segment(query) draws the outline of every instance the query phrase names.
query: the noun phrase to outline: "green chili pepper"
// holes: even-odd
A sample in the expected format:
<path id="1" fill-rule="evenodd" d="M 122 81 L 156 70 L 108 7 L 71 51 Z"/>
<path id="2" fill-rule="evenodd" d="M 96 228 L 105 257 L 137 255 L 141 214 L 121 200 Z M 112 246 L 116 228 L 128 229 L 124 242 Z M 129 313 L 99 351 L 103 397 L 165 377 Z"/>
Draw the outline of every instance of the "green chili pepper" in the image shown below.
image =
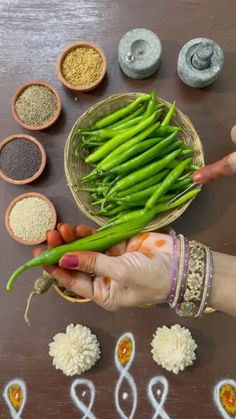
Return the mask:
<path id="1" fill-rule="evenodd" d="M 122 212 L 122 211 L 126 211 L 126 207 L 121 205 L 116 205 L 116 207 L 114 209 L 110 210 L 108 210 L 109 216 L 113 216 L 118 214 Z"/>
<path id="2" fill-rule="evenodd" d="M 128 128 L 139 123 L 142 120 L 143 116 L 144 115 L 140 115 L 136 117 L 131 119 L 128 121 L 124 122 L 116 127 L 115 128 L 108 128 L 110 129 L 113 131 L 120 131 Z M 104 130 L 109 129 L 107 128 L 105 128 Z"/>
<path id="3" fill-rule="evenodd" d="M 201 190 L 201 188 L 196 187 L 196 188 L 188 192 L 175 201 L 166 203 L 161 203 L 153 207 L 152 210 L 155 214 L 156 215 L 159 213 L 171 210 L 178 207 L 182 205 L 191 199 L 193 199 Z M 145 208 L 144 209 L 132 211 L 124 214 L 114 219 L 108 221 L 108 223 L 102 227 L 104 232 L 108 231 L 107 226 L 111 227 L 112 226 L 117 226 L 121 225 L 125 222 L 126 223 L 132 222 L 134 220 L 141 219 L 150 211 Z"/>
<path id="4" fill-rule="evenodd" d="M 171 144 L 174 140 L 176 136 L 176 133 L 172 133 L 171 135 L 157 144 L 147 150 L 141 154 L 126 162 L 115 167 L 110 170 L 110 173 L 116 174 L 120 174 L 119 175 L 131 172 L 144 165 L 157 158 L 158 157 L 160 152 Z"/>
<path id="5" fill-rule="evenodd" d="M 179 177 L 178 180 L 179 181 L 185 180 L 187 178 L 192 178 L 192 173 L 191 172 L 187 172 L 187 173 Z"/>
<path id="6" fill-rule="evenodd" d="M 125 107 L 122 108 L 99 120 L 95 125 L 96 128 L 103 128 L 114 123 L 122 118 L 126 116 L 131 112 L 139 105 L 144 102 L 150 99 L 150 95 L 149 94 L 145 94 L 140 96 L 131 103 Z"/>
<path id="7" fill-rule="evenodd" d="M 132 120 L 141 115 L 142 115 L 145 109 L 145 105 L 141 105 L 139 108 L 129 115 L 127 117 L 123 118 L 117 122 L 113 124 L 108 126 L 108 128 L 113 129 L 119 130 L 121 125 Z"/>
<path id="8" fill-rule="evenodd" d="M 169 171 L 167 170 L 163 170 L 162 172 L 158 173 L 155 175 L 148 178 L 143 181 L 138 183 L 133 186 L 118 193 L 117 193 L 116 197 L 119 198 L 121 198 L 133 193 L 138 192 L 150 187 L 151 186 L 156 184 L 166 176 Z"/>
<path id="9" fill-rule="evenodd" d="M 122 154 L 128 150 L 136 144 L 142 141 L 151 135 L 151 134 L 160 124 L 159 122 L 155 122 L 157 123 L 152 125 L 148 129 L 127 141 L 119 146 L 111 152 L 102 160 L 99 163 L 97 167 L 100 168 L 104 165 L 109 163 L 109 164 L 114 161 L 114 157 Z M 150 130 L 150 131 L 147 130 L 151 129 Z M 159 139 L 156 140 L 159 141 Z M 162 139 L 161 137 L 160 140 Z M 113 163 L 112 166 L 113 168 Z"/>
<path id="10" fill-rule="evenodd" d="M 176 168 L 171 171 L 167 176 L 149 199 L 146 204 L 146 208 L 149 209 L 153 208 L 160 197 L 164 195 L 181 175 L 184 171 L 191 163 L 192 159 L 190 158 L 189 158 L 180 163 L 179 164 Z"/>
<path id="11" fill-rule="evenodd" d="M 86 143 L 85 146 L 86 148 L 99 147 L 103 145 L 105 143 L 103 142 L 96 142 L 90 141 Z"/>
<path id="12" fill-rule="evenodd" d="M 117 200 L 117 204 L 120 205 L 124 206 L 124 209 L 125 207 L 127 211 L 127 208 L 136 207 L 145 207 L 145 206 L 147 199 L 148 198 L 146 198 L 142 199 L 133 201 L 125 202 L 122 200 Z M 158 204 L 168 202 L 173 199 L 177 196 L 177 193 L 173 193 L 171 194 L 167 194 L 163 196 L 158 200 Z"/>
<path id="13" fill-rule="evenodd" d="M 161 184 L 155 184 L 141 191 L 130 194 L 122 198 L 116 198 L 117 203 L 119 203 L 119 205 L 130 204 L 134 204 L 137 202 L 145 202 L 155 191 L 160 185 Z"/>
<path id="14" fill-rule="evenodd" d="M 192 156 L 194 153 L 195 152 L 193 148 L 189 147 L 187 147 L 183 149 L 181 153 L 181 156 L 184 157 Z"/>
<path id="15" fill-rule="evenodd" d="M 168 167 L 169 169 L 173 169 L 177 167 L 179 163 L 179 161 L 173 160 L 173 161 L 169 163 Z M 193 164 L 191 164 L 188 169 L 192 171 L 196 171 L 197 170 L 201 167 L 201 165 Z"/>
<path id="16" fill-rule="evenodd" d="M 134 206 L 142 205 L 145 206 L 147 199 L 152 196 L 152 195 L 157 189 L 161 184 L 160 182 L 160 184 L 156 184 L 138 192 L 135 192 L 131 194 L 127 194 L 127 195 L 120 198 L 119 196 L 114 196 L 113 199 L 114 200 L 120 205 L 124 205 L 128 204 Z M 173 186 L 168 190 L 171 191 L 175 191 L 184 188 L 184 189 L 192 183 L 192 179 L 188 178 L 184 179 L 185 180 L 175 182 Z M 161 202 L 165 202 L 166 198 L 164 197 L 168 196 L 166 194 L 158 199 L 158 203 Z M 171 197 L 174 198 L 175 194 Z"/>
<path id="17" fill-rule="evenodd" d="M 98 232 L 91 236 L 81 239 L 69 244 L 65 244 L 52 249 L 46 250 L 39 255 L 30 260 L 16 270 L 10 278 L 7 284 L 7 290 L 11 291 L 16 280 L 19 275 L 28 269 L 35 266 L 48 265 L 58 263 L 60 259 L 65 253 L 70 252 L 87 250 L 96 251 L 103 251 L 114 245 L 119 243 L 124 240 L 129 238 L 140 232 L 155 216 L 155 211 L 149 211 L 143 215 L 142 219 L 134 220 L 131 224 L 130 222 L 121 226 L 112 228 L 103 232 Z"/>
<path id="18" fill-rule="evenodd" d="M 137 143 L 125 151 L 123 153 L 116 156 L 112 159 L 107 159 L 107 161 L 104 160 L 97 165 L 97 169 L 99 169 L 103 171 L 107 171 L 113 168 L 114 167 L 119 165 L 119 164 L 129 160 L 130 158 L 140 154 L 151 147 L 158 143 L 158 142 L 162 140 L 162 138 L 158 139 L 154 138 L 152 138 L 145 141 L 142 141 Z M 139 134 L 139 139 L 144 137 L 143 136 L 147 136 L 149 131 L 150 132 L 151 127 L 141 134 Z"/>
<path id="19" fill-rule="evenodd" d="M 150 97 L 146 111 L 144 115 L 144 118 L 147 118 L 152 115 L 156 108 L 157 100 L 156 96 L 156 92 L 157 91 L 153 90 L 150 95 L 152 96 Z"/>
<path id="20" fill-rule="evenodd" d="M 161 124 L 162 127 L 168 126 L 170 123 L 173 117 L 175 110 L 176 106 L 176 102 L 174 101 L 171 105 L 164 119 Z"/>
<path id="21" fill-rule="evenodd" d="M 181 150 L 176 150 L 164 158 L 158 161 L 152 163 L 126 176 L 118 181 L 110 191 L 108 195 L 112 195 L 113 193 L 117 191 L 121 191 L 128 188 L 137 183 L 142 181 L 155 174 L 159 172 L 163 169 L 174 159 L 180 154 Z"/>
<path id="22" fill-rule="evenodd" d="M 143 116 L 139 116 L 137 117 L 122 124 L 121 123 L 118 130 L 118 126 L 116 129 L 109 128 L 106 128 L 94 131 L 85 131 L 84 130 L 83 135 L 93 136 L 96 136 L 102 139 L 108 139 L 113 137 L 119 133 L 123 132 L 127 129 L 139 123 L 143 120 Z"/>
<path id="23" fill-rule="evenodd" d="M 154 132 L 155 136 L 162 137 L 173 132 L 180 132 L 183 130 L 180 127 L 167 125 L 168 126 L 161 126 L 155 131 Z"/>
<path id="24" fill-rule="evenodd" d="M 183 142 L 182 140 L 178 140 L 176 141 L 161 152 L 160 155 L 161 157 L 168 154 L 172 151 L 179 148 L 182 148 L 184 143 Z M 181 154 L 182 156 L 182 151 Z"/>
<path id="25" fill-rule="evenodd" d="M 171 191 L 176 190 L 178 190 L 184 188 L 192 183 L 192 177 L 187 178 L 182 180 L 177 180 L 169 190 Z"/>
<path id="26" fill-rule="evenodd" d="M 114 124 L 107 126 L 109 127 L 103 128 L 106 129 L 119 130 L 121 125 L 134 119 L 138 116 L 139 116 L 143 113 L 145 109 L 145 105 L 141 105 L 137 110 L 132 113 Z M 78 129 L 78 134 L 82 135 L 85 133 L 89 133 L 93 131 L 98 131 L 96 127 L 94 125 L 93 127 L 87 128 Z"/>
<path id="27" fill-rule="evenodd" d="M 136 126 L 130 128 L 124 132 L 121 133 L 116 135 L 99 148 L 98 150 L 91 154 L 85 159 L 86 163 L 94 163 L 104 158 L 110 152 L 126 141 L 133 137 L 133 136 L 146 129 L 146 128 L 154 123 L 156 118 L 156 114 L 154 112 L 153 115 L 141 122 Z"/>

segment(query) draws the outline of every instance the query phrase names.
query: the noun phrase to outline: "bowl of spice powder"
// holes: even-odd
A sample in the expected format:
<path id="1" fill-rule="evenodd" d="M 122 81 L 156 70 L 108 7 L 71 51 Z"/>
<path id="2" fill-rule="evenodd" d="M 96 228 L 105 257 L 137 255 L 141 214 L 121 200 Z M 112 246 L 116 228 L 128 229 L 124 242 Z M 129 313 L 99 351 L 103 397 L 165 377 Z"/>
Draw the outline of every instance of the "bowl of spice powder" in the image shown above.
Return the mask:
<path id="1" fill-rule="evenodd" d="M 42 81 L 32 81 L 21 86 L 16 92 L 13 98 L 12 105 L 12 114 L 16 121 L 23 127 L 30 130 L 43 130 L 55 123 L 59 116 L 61 111 L 61 98 L 55 89 L 47 83 Z"/>
<path id="2" fill-rule="evenodd" d="M 44 242 L 46 239 L 46 232 L 55 228 L 57 219 L 55 207 L 49 199 L 44 195 L 34 192 L 25 193 L 18 196 L 11 202 L 7 209 L 5 217 L 5 225 L 7 230 L 11 237 L 21 244 L 30 245 L 37 245 Z"/>
<path id="3" fill-rule="evenodd" d="M 46 154 L 44 148 L 40 142 L 31 136 L 23 134 L 15 134 L 17 135 L 10 136 L 0 142 L 0 177 L 7 182 L 17 185 L 24 185 L 34 181 L 39 177 L 45 168 L 46 160 Z"/>
<path id="4" fill-rule="evenodd" d="M 63 84 L 68 88 L 75 91 L 86 92 L 94 89 L 101 83 L 106 73 L 107 67 L 107 59 L 102 49 L 97 45 L 88 41 L 80 41 L 82 42 L 77 42 L 70 45 L 64 49 L 58 58 L 57 63 L 57 71 L 58 77 Z"/>

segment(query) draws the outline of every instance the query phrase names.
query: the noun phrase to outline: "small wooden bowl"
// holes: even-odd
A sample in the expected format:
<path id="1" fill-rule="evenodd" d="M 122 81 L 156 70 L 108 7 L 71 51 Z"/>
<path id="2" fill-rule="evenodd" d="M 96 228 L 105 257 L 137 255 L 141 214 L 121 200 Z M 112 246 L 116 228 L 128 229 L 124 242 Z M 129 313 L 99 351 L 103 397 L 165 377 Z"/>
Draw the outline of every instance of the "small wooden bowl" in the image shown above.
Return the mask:
<path id="1" fill-rule="evenodd" d="M 40 142 L 38 140 L 31 136 L 23 134 L 15 134 L 4 139 L 0 144 L 0 154 L 2 149 L 9 142 L 19 138 L 26 139 L 31 141 L 37 145 L 41 153 L 42 160 L 41 165 L 37 172 L 32 176 L 29 178 L 21 180 L 16 180 L 9 177 L 0 169 L 0 177 L 7 182 L 16 185 L 23 185 L 28 184 L 36 180 L 42 173 L 45 167 L 46 163 L 46 153 L 44 148 Z"/>
<path id="2" fill-rule="evenodd" d="M 28 193 L 24 193 L 20 195 L 19 195 L 14 199 L 12 200 L 7 209 L 5 216 L 5 225 L 7 230 L 9 234 L 13 239 L 19 243 L 27 245 L 37 245 L 43 243 L 46 239 L 46 234 L 39 239 L 35 241 L 27 241 L 15 236 L 10 226 L 9 221 L 10 214 L 13 208 L 16 204 L 18 202 L 25 198 L 33 197 L 37 197 L 47 202 L 52 212 L 52 222 L 51 229 L 55 229 L 57 220 L 57 216 L 55 208 L 52 202 L 44 195 L 39 193 L 34 192 L 30 192 Z"/>
<path id="3" fill-rule="evenodd" d="M 105 76 L 107 69 L 107 60 L 105 55 L 102 49 L 97 45 L 91 42 L 87 41 L 79 41 L 81 42 L 76 42 L 71 44 L 64 49 L 58 57 L 56 66 L 58 78 L 62 83 L 63 85 L 71 90 L 81 92 L 85 92 L 90 91 L 96 88 L 102 81 Z M 62 65 L 64 60 L 66 56 L 69 52 L 78 47 L 83 47 L 92 48 L 96 50 L 100 55 L 103 61 L 103 68 L 101 74 L 97 80 L 91 84 L 86 86 L 76 86 L 69 83 L 64 77 L 62 73 Z"/>
<path id="4" fill-rule="evenodd" d="M 26 129 L 31 130 L 37 131 L 46 129 L 47 128 L 54 124 L 59 117 L 61 110 L 62 107 L 60 95 L 58 93 L 51 85 L 45 82 L 37 80 L 35 80 L 22 85 L 20 88 L 18 88 L 13 97 L 12 104 L 12 113 L 14 118 L 20 125 Z M 18 98 L 23 92 L 27 88 L 31 86 L 36 86 L 34 85 L 47 87 L 56 96 L 57 102 L 57 109 L 55 114 L 48 122 L 43 125 L 29 125 L 23 122 L 18 116 L 15 108 L 16 102 Z"/>
<path id="5" fill-rule="evenodd" d="M 91 299 L 81 297 L 75 294 L 71 293 L 71 295 L 65 295 L 66 289 L 63 288 L 56 284 L 53 284 L 54 288 L 59 295 L 66 300 L 73 303 L 86 303 L 91 302 Z"/>

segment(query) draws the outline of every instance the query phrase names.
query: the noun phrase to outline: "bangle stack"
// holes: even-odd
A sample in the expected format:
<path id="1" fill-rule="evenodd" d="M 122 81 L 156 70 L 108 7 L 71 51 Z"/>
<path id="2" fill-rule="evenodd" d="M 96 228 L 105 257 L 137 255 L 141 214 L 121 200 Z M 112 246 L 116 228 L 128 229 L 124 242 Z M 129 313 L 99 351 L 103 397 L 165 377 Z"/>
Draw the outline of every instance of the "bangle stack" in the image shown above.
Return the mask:
<path id="1" fill-rule="evenodd" d="M 213 262 L 211 250 L 206 246 L 194 241 L 188 241 L 184 236 L 179 235 L 177 239 L 176 233 L 172 233 L 173 245 L 173 258 L 172 279 L 171 288 L 168 300 L 171 307 L 175 309 L 176 313 L 181 316 L 187 316 L 196 317 L 201 316 L 207 305 L 211 288 L 213 273 Z M 179 244 L 179 255 L 177 255 L 178 246 Z"/>

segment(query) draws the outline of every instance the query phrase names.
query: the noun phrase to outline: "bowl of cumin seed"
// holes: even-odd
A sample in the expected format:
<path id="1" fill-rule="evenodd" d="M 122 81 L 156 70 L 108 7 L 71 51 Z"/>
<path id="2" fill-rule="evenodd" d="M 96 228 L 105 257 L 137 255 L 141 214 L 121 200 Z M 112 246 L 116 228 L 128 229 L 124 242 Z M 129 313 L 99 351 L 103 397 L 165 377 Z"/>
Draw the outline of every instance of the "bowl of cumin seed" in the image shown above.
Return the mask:
<path id="1" fill-rule="evenodd" d="M 48 128 L 57 121 L 61 112 L 61 98 L 57 91 L 49 84 L 43 81 L 36 80 L 24 84 L 15 92 L 12 103 L 12 113 L 15 120 L 24 128 L 30 130 L 42 130 Z"/>

